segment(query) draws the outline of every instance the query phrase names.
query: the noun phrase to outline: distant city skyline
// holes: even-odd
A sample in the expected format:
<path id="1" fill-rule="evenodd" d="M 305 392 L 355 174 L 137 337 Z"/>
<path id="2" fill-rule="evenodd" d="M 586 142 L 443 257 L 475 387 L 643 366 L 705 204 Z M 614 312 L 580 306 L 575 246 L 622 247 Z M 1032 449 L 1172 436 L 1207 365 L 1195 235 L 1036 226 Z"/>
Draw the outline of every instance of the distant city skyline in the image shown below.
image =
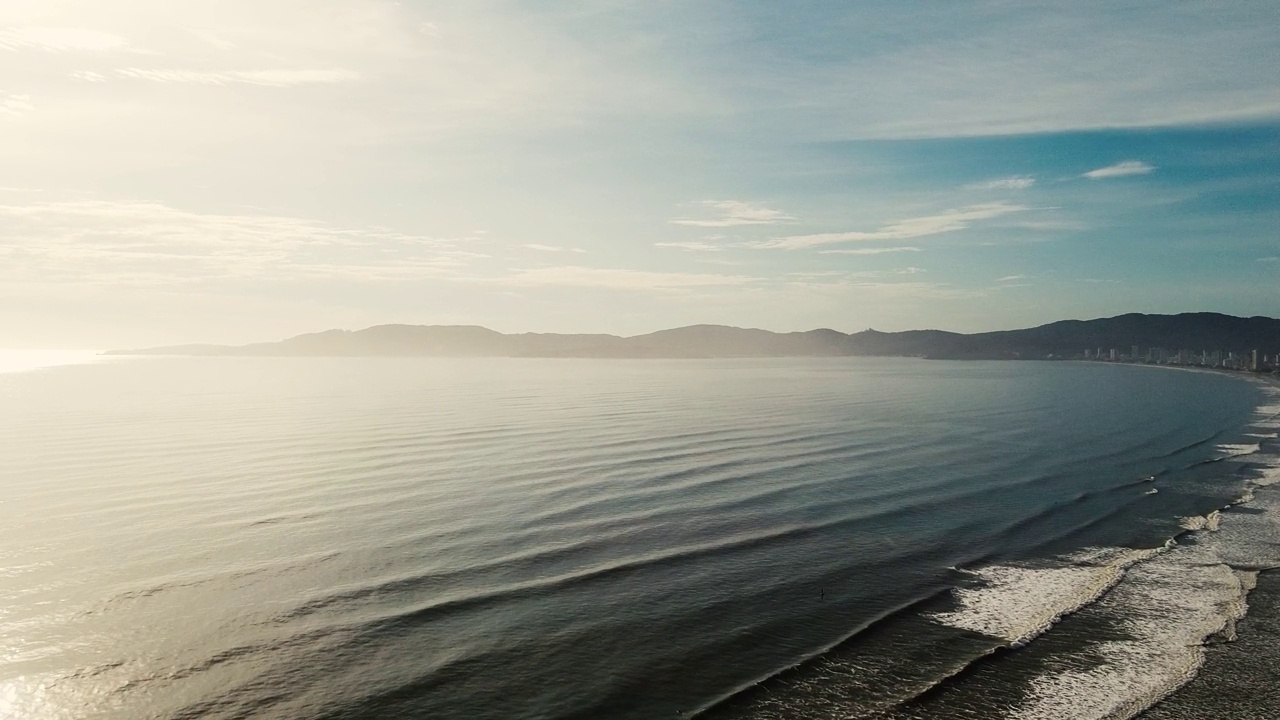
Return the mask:
<path id="1" fill-rule="evenodd" d="M 322 0 L 230 0 L 209 7 L 145 0 L 47 2 L 16 0 L 0 9 L 0 211 L 0 348 L 113 348 L 197 342 L 250 343 L 332 328 L 394 323 L 480 325 L 504 332 L 594 332 L 630 335 L 703 322 L 786 331 L 816 328 L 979 332 L 1138 312 L 1280 316 L 1280 36 L 1280 5 L 1262 2 L 1020 3 L 815 2 L 793 7 L 759 1 L 680 3 Z"/>

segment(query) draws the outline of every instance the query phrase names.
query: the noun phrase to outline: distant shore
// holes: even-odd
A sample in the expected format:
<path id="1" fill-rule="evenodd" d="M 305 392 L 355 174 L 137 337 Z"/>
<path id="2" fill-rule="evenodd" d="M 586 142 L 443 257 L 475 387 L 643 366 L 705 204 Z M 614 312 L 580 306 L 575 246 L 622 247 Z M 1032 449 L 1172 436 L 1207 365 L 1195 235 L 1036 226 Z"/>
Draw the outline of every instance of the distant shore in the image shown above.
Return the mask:
<path id="1" fill-rule="evenodd" d="M 1139 348 L 1147 349 L 1147 357 L 1187 364 L 1192 356 L 1243 365 L 1247 356 L 1252 368 L 1274 370 L 1280 363 L 1280 319 L 1261 317 L 1244 318 L 1212 313 L 1186 313 L 1178 315 L 1131 314 L 1086 321 L 1066 320 L 1026 329 L 967 334 L 936 330 L 882 332 L 871 329 L 849 334 L 826 328 L 797 332 L 782 332 L 717 325 L 694 325 L 627 337 L 606 334 L 502 333 L 477 326 L 380 325 L 356 331 L 332 330 L 295 336 L 281 341 L 234 346 L 202 344 L 107 351 L 107 355 L 246 356 L 341 356 L 639 358 L 832 357 L 860 356 L 940 359 L 1045 360 L 1101 359 L 1105 351 L 1111 360 L 1140 358 Z"/>

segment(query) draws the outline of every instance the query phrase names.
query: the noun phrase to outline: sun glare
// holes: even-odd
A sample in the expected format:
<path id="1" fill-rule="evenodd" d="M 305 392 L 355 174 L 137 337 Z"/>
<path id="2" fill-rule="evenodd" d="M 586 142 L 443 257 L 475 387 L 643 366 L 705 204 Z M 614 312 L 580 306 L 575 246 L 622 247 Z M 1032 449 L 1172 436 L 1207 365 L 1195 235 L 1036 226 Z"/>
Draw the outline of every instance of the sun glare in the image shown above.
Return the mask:
<path id="1" fill-rule="evenodd" d="M 92 363 L 98 360 L 99 355 L 93 351 L 51 350 L 29 350 L 0 350 L 0 373 L 20 372 L 65 365 Z"/>

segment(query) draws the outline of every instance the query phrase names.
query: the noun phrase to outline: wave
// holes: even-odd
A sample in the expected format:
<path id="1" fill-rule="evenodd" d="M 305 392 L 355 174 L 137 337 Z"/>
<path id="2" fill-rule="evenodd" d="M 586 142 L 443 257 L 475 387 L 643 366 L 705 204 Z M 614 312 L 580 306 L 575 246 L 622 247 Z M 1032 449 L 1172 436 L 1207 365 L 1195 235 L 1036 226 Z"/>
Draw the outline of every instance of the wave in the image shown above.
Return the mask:
<path id="1" fill-rule="evenodd" d="M 1224 453 L 1219 459 L 1227 459 L 1249 455 L 1256 453 L 1261 449 L 1259 443 L 1243 443 L 1239 444 L 1222 444 L 1215 446 L 1215 452 Z"/>
<path id="2" fill-rule="evenodd" d="M 1123 583 L 1098 604 L 1097 610 L 1119 619 L 1127 639 L 1102 642 L 1076 654 L 1056 657 L 1057 665 L 1068 669 L 1042 674 L 1030 683 L 1027 702 L 1006 716 L 1018 720 L 1044 720 L 1064 718 L 1103 718 L 1122 720 L 1133 717 L 1190 680 L 1203 662 L 1203 642 L 1217 634 L 1229 634 L 1246 609 L 1245 599 L 1257 573 L 1236 572 L 1223 563 L 1213 563 L 1212 555 L 1194 546 L 1180 546 L 1186 550 L 1163 556 L 1132 569 Z"/>
<path id="3" fill-rule="evenodd" d="M 1200 516 L 1186 517 L 1181 519 L 1180 524 L 1184 529 L 1191 531 L 1197 531 L 1204 530 L 1210 532 L 1215 532 L 1219 530 L 1221 519 L 1221 510 L 1215 510 L 1204 516 Z"/>
<path id="4" fill-rule="evenodd" d="M 874 708 L 852 700 L 814 710 L 812 698 L 805 696 L 786 713 L 778 700 L 792 700 L 783 683 L 765 682 L 776 697 L 729 717 L 839 717 L 891 719 L 996 716 L 1026 720 L 1092 719 L 1123 720 L 1134 717 L 1194 678 L 1204 661 L 1206 642 L 1234 637 L 1236 623 L 1246 615 L 1248 594 L 1254 588 L 1258 572 L 1280 566 L 1280 497 L 1265 493 L 1267 487 L 1280 482 L 1280 457 L 1263 451 L 1262 445 L 1275 438 L 1275 433 L 1247 433 L 1258 443 L 1219 443 L 1213 449 L 1223 456 L 1207 462 L 1249 457 L 1242 470 L 1251 473 L 1238 497 L 1220 509 L 1180 520 L 1183 531 L 1157 548 L 1093 548 L 1047 560 L 992 564 L 956 570 L 963 579 L 950 591 L 958 607 L 942 610 L 915 610 L 933 623 L 1001 641 L 1004 647 L 977 651 L 937 672 L 930 682 L 915 685 L 916 695 Z M 1029 674 L 1021 697 L 1010 705 L 1008 694 L 998 701 L 982 695 L 1012 662 Z M 845 698 L 856 694 L 850 676 L 830 671 L 790 682 L 817 694 L 822 683 L 846 684 Z M 1261 405 L 1255 413 L 1252 428 L 1280 427 L 1280 405 Z M 1053 652 L 1038 650 L 1040 637 L 1056 637 L 1064 623 L 1071 623 L 1074 644 L 1055 639 Z M 1078 495 L 1074 502 L 1156 480 L 1153 476 Z M 1061 510 L 1054 506 L 1010 526 L 1010 530 Z M 1117 627 L 1114 633 L 1090 634 L 1087 627 Z M 800 667 L 820 666 L 829 662 L 821 656 Z M 1216 440 L 1216 436 L 1192 444 L 1197 447 Z M 820 690 L 825 697 L 840 691 Z M 1038 665 L 1026 658 L 1038 655 Z"/>
<path id="5" fill-rule="evenodd" d="M 1095 601 L 1121 580 L 1127 567 L 1153 556 L 1164 548 L 1137 550 L 1122 548 L 1091 548 L 1051 564 L 1036 565 L 997 565 L 966 571 L 980 581 L 977 587 L 955 589 L 955 593 L 961 606 L 958 610 L 932 615 L 933 619 L 944 624 L 1004 639 L 1012 647 L 1020 647 L 1046 631 L 1062 618 Z"/>

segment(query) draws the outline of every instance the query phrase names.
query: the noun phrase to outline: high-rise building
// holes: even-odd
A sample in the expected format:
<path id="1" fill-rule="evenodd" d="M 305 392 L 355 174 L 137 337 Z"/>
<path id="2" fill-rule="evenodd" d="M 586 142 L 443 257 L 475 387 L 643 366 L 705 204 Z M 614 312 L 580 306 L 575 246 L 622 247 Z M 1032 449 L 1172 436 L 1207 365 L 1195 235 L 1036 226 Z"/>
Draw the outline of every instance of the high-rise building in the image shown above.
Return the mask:
<path id="1" fill-rule="evenodd" d="M 1139 358 L 1139 345 L 1133 345 L 1132 348 L 1130 358 L 1131 361 L 1137 361 Z"/>
<path id="2" fill-rule="evenodd" d="M 1259 364 L 1259 351 L 1255 348 L 1251 353 L 1249 367 L 1250 371 L 1258 371 L 1260 367 Z"/>

